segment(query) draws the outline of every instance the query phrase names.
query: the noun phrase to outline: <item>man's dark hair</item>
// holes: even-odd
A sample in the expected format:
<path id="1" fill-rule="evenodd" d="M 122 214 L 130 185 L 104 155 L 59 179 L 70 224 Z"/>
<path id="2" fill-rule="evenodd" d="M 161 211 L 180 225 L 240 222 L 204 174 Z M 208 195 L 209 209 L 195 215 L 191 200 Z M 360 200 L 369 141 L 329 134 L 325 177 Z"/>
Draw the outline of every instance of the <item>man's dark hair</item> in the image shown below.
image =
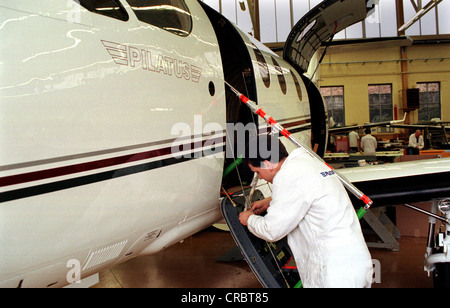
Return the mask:
<path id="1" fill-rule="evenodd" d="M 366 128 L 365 130 L 365 134 L 371 134 L 371 129 L 370 128 Z"/>
<path id="2" fill-rule="evenodd" d="M 261 167 L 265 160 L 269 161 L 273 163 L 277 163 L 281 161 L 289 155 L 285 147 L 279 139 L 277 135 L 272 135 L 266 134 L 251 138 L 249 142 L 246 147 L 245 152 L 243 159 L 245 163 L 250 164 L 255 167 Z"/>

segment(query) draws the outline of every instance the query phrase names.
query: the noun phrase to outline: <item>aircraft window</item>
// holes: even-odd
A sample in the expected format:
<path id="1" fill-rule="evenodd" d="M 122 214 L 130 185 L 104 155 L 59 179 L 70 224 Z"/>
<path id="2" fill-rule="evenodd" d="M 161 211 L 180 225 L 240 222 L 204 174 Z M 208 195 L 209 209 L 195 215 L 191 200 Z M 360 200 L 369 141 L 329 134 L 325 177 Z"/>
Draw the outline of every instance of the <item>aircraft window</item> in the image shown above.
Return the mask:
<path id="1" fill-rule="evenodd" d="M 270 88 L 270 74 L 267 62 L 266 62 L 264 57 L 262 53 L 256 45 L 252 44 L 253 49 L 257 60 L 261 77 L 266 88 Z"/>
<path id="2" fill-rule="evenodd" d="M 124 21 L 126 21 L 129 19 L 129 15 L 121 4 L 118 0 L 73 0 L 88 10 L 95 13 Z"/>
<path id="3" fill-rule="evenodd" d="M 286 94 L 287 92 L 287 87 L 285 78 L 282 69 L 274 57 L 271 57 L 277 74 L 279 83 L 283 94 Z"/>
<path id="4" fill-rule="evenodd" d="M 188 36 L 192 29 L 192 17 L 184 1 L 185 0 L 127 0 L 139 20 L 146 23 L 153 25 L 181 36 Z"/>
<path id="5" fill-rule="evenodd" d="M 297 78 L 292 70 L 290 70 L 290 73 L 294 81 L 296 88 L 299 100 L 300 100 L 301 103 L 302 100 L 302 92 L 300 84 Z"/>

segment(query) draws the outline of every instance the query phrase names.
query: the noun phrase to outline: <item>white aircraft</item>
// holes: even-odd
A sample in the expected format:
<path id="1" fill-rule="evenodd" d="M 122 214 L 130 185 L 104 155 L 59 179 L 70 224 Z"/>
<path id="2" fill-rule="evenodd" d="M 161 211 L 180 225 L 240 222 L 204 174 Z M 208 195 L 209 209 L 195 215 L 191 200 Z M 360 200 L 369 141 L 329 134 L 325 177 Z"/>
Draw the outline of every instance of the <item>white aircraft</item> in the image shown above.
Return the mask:
<path id="1" fill-rule="evenodd" d="M 222 219 L 219 208 L 221 186 L 232 187 L 240 183 L 235 175 L 222 180 L 223 168 L 234 161 L 234 151 L 226 151 L 226 143 L 236 128 L 255 121 L 251 114 L 224 85 L 225 80 L 253 100 L 305 143 L 310 143 L 311 131 L 320 153 L 324 153 L 327 134 L 327 120 L 323 101 L 317 89 L 303 73 L 316 49 L 338 31 L 366 17 L 369 8 L 365 0 L 325 1 L 291 32 L 284 60 L 241 31 L 219 14 L 201 2 L 193 0 L 44 0 L 38 1 L 2 0 L 0 7 L 0 123 L 1 127 L 0 178 L 0 287 L 60 287 L 80 282 L 113 265 L 140 255 L 154 254 Z M 442 159 L 437 171 L 444 181 L 424 192 L 424 198 L 449 196 L 450 161 Z M 243 181 L 251 181 L 252 176 L 242 171 Z M 267 131 L 267 126 L 261 122 L 258 129 Z M 410 172 L 421 174 L 421 168 Z"/>

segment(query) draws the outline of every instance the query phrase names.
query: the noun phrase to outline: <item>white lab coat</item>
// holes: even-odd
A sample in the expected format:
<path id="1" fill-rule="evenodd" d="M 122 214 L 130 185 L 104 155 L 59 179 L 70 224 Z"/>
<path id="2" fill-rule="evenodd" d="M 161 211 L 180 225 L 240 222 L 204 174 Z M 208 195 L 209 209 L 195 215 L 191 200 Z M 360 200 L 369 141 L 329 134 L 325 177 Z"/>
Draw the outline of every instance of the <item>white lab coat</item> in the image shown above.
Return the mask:
<path id="1" fill-rule="evenodd" d="M 419 138 L 416 137 L 414 132 L 414 134 L 411 134 L 409 138 L 409 142 L 408 146 L 414 148 L 418 147 L 419 150 L 422 150 L 424 147 L 424 139 L 422 135 L 419 136 Z"/>
<path id="2" fill-rule="evenodd" d="M 377 141 L 375 137 L 369 134 L 362 137 L 361 142 L 361 148 L 364 152 L 364 155 L 376 156 Z"/>
<path id="3" fill-rule="evenodd" d="M 344 188 L 335 174 L 321 163 L 314 159 L 302 149 L 296 149 L 290 154 L 273 180 L 273 187 L 272 200 L 265 216 L 251 215 L 248 221 L 248 229 L 255 235 L 267 241 L 274 242 L 283 238 L 287 235 L 288 243 L 293 253 L 304 287 L 370 287 L 372 279 L 372 272 L 373 268 L 370 254 L 362 234 L 361 228 L 354 209 Z"/>
<path id="4" fill-rule="evenodd" d="M 352 148 L 358 148 L 358 140 L 360 140 L 360 138 L 357 132 L 353 131 L 352 130 L 349 134 L 349 146 Z"/>

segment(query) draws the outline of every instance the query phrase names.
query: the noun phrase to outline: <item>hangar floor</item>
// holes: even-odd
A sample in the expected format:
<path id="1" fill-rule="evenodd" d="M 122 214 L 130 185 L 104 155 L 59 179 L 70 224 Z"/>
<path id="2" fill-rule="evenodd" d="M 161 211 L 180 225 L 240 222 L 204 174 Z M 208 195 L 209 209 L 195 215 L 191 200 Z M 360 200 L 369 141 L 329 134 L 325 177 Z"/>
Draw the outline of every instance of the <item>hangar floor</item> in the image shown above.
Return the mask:
<path id="1" fill-rule="evenodd" d="M 158 254 L 136 258 L 115 266 L 108 270 L 100 273 L 100 282 L 93 288 L 261 288 L 260 284 L 251 271 L 245 261 L 222 262 L 216 260 L 236 246 L 229 232 L 220 231 L 214 228 L 209 228 L 177 244 Z M 432 288 L 432 280 L 423 269 L 423 264 L 426 245 L 426 238 L 403 237 L 399 239 L 400 251 L 394 252 L 383 249 L 370 249 L 373 258 L 381 263 L 380 283 L 373 283 L 372 288 Z"/>

